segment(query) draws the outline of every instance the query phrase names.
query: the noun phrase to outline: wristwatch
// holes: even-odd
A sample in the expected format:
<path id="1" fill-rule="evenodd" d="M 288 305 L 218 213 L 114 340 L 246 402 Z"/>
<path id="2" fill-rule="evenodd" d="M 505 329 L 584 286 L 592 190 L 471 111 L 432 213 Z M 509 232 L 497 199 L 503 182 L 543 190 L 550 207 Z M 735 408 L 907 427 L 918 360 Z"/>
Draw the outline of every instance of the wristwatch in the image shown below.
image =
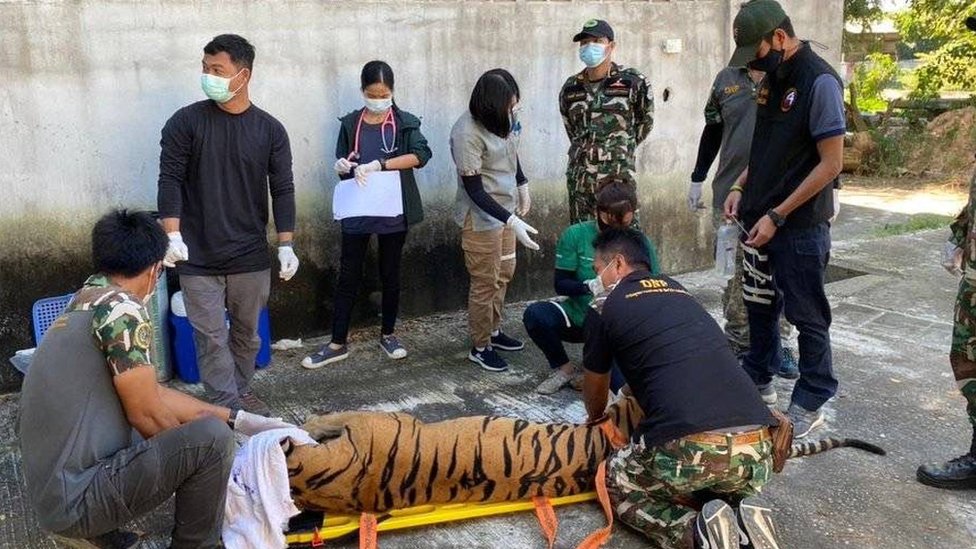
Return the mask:
<path id="1" fill-rule="evenodd" d="M 765 214 L 773 221 L 774 225 L 778 228 L 783 226 L 786 222 L 786 218 L 777 213 L 774 209 L 770 208 Z"/>
<path id="2" fill-rule="evenodd" d="M 386 159 L 380 158 L 382 159 L 379 159 L 380 166 L 382 171 L 386 171 L 387 170 Z"/>
<path id="3" fill-rule="evenodd" d="M 238 414 L 239 410 L 237 409 L 231 409 L 229 415 L 228 419 L 227 424 L 232 430 L 235 429 L 236 418 Z"/>

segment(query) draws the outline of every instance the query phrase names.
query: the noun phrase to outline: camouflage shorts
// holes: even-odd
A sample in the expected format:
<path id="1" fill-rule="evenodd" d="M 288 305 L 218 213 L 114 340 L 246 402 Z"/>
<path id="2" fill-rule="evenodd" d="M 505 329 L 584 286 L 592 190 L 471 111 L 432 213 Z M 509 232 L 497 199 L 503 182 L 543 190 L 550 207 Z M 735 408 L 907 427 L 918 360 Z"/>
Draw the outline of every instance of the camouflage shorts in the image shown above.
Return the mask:
<path id="1" fill-rule="evenodd" d="M 964 278 L 960 283 L 955 305 L 953 333 L 950 355 L 950 362 L 955 378 L 960 389 L 967 402 L 967 412 L 971 423 L 976 427 L 976 284 Z"/>
<path id="2" fill-rule="evenodd" d="M 719 497 L 734 504 L 745 497 L 756 494 L 772 475 L 771 441 L 765 440 L 754 444 L 733 446 L 730 453 L 728 446 L 708 444 L 680 439 L 656 447 L 645 448 L 642 443 L 631 444 L 612 455 L 608 463 L 607 488 L 616 514 L 620 521 L 648 537 L 654 545 L 661 547 L 673 547 L 679 544 L 697 515 L 697 510 L 705 501 Z"/>

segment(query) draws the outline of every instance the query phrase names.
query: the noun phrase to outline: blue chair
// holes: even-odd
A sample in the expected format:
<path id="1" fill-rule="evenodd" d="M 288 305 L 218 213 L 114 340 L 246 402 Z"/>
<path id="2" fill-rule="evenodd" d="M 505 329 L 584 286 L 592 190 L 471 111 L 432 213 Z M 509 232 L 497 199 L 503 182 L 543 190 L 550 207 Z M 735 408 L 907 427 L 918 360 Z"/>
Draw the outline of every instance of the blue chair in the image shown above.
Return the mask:
<path id="1" fill-rule="evenodd" d="M 44 298 L 35 302 L 32 307 L 32 313 L 35 344 L 39 345 L 44 335 L 52 323 L 63 313 L 74 294 L 68 294 L 61 296 Z"/>

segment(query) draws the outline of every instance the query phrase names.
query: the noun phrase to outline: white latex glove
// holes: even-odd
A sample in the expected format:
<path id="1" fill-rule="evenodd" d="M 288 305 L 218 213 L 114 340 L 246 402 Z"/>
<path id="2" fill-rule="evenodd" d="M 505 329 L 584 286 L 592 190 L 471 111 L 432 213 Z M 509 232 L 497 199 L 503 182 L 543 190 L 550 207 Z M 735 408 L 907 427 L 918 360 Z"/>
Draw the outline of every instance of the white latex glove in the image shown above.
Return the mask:
<path id="1" fill-rule="evenodd" d="M 188 249 L 182 238 L 181 233 L 177 231 L 168 233 L 169 243 L 163 261 L 164 267 L 175 267 L 175 263 L 181 261 L 189 260 Z"/>
<path id="2" fill-rule="evenodd" d="M 833 187 L 833 216 L 829 219 L 829 223 L 833 224 L 837 217 L 839 213 L 841 206 L 839 198 L 839 189 Z"/>
<path id="3" fill-rule="evenodd" d="M 705 204 L 701 201 L 703 186 L 703 182 L 696 182 L 692 181 L 689 186 L 687 197 L 687 204 L 689 209 L 692 213 L 696 213 L 697 211 L 705 208 Z"/>
<path id="4" fill-rule="evenodd" d="M 366 179 L 368 174 L 372 172 L 379 172 L 382 168 L 379 160 L 375 160 L 366 164 L 361 164 L 356 167 L 354 172 L 357 183 L 362 186 L 366 186 Z"/>
<path id="5" fill-rule="evenodd" d="M 592 279 L 586 280 L 585 283 L 588 286 L 589 290 L 593 296 L 598 296 L 602 294 L 605 289 L 602 281 L 599 276 Z"/>
<path id="6" fill-rule="evenodd" d="M 280 265 L 279 277 L 283 280 L 286 281 L 290 280 L 296 273 L 299 267 L 299 261 L 291 246 L 278 246 L 278 257 Z"/>
<path id="7" fill-rule="evenodd" d="M 334 170 L 339 174 L 345 175 L 351 172 L 358 164 L 355 162 L 353 162 L 346 158 L 339 158 L 334 165 Z"/>
<path id="8" fill-rule="evenodd" d="M 235 431 L 248 436 L 252 436 L 262 432 L 276 429 L 291 428 L 297 427 L 289 423 L 285 422 L 280 418 L 268 418 L 239 409 L 234 420 L 234 429 Z"/>
<path id="9" fill-rule="evenodd" d="M 539 245 L 530 238 L 529 234 L 538 234 L 538 231 L 534 228 L 526 223 L 515 215 L 511 215 L 507 220 L 506 224 L 513 229 L 518 240 L 522 245 L 531 250 L 538 250 L 540 249 Z"/>
<path id="10" fill-rule="evenodd" d="M 951 241 L 947 241 L 944 246 L 942 257 L 942 265 L 951 275 L 960 276 L 963 274 L 962 264 L 963 256 L 963 249 Z"/>
<path id="11" fill-rule="evenodd" d="M 528 185 L 527 183 L 517 187 L 518 195 L 518 205 L 515 211 L 518 216 L 524 216 L 529 213 L 531 205 L 531 199 Z"/>

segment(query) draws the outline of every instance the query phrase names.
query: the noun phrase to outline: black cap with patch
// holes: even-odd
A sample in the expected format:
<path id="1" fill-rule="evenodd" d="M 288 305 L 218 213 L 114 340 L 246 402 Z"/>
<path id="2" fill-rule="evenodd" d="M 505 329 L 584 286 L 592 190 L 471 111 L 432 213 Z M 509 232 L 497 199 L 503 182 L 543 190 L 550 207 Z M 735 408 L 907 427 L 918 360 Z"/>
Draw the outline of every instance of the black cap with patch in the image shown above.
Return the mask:
<path id="1" fill-rule="evenodd" d="M 598 38 L 606 38 L 611 41 L 614 41 L 614 32 L 612 28 L 606 21 L 602 20 L 591 19 L 584 23 L 582 30 L 573 37 L 573 42 L 578 42 L 587 37 Z"/>
<path id="2" fill-rule="evenodd" d="M 976 16 L 969 16 L 965 21 L 965 23 L 969 30 L 976 32 Z"/>

